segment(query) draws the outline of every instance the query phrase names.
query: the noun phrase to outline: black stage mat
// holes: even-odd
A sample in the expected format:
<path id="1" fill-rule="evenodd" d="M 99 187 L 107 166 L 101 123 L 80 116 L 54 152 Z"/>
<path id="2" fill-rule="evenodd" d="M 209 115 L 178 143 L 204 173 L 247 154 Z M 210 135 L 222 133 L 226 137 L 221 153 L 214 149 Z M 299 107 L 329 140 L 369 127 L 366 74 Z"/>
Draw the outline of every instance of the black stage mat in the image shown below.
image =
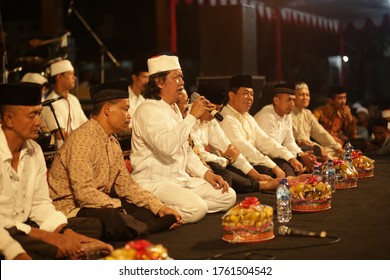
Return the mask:
<path id="1" fill-rule="evenodd" d="M 297 260 L 336 259 L 390 259 L 390 162 L 390 158 L 377 158 L 375 168 L 375 177 L 359 179 L 357 188 L 344 190 L 337 190 L 332 199 L 332 208 L 321 212 L 311 213 L 293 213 L 293 218 L 287 225 L 288 227 L 317 232 L 325 230 L 331 238 L 280 236 L 276 232 L 280 225 L 277 221 L 274 212 L 275 235 L 274 239 L 266 242 L 246 244 L 231 244 L 222 240 L 222 233 L 221 218 L 224 213 L 209 214 L 198 223 L 184 225 L 172 231 L 167 231 L 147 236 L 146 238 L 155 244 L 162 244 L 167 248 L 170 256 L 174 259 L 188 260 L 197 259 L 293 259 Z M 252 194 L 239 194 L 237 201 L 241 201 L 245 197 L 251 195 L 257 196 L 262 203 L 275 207 L 276 202 L 275 193 L 254 193 Z"/>

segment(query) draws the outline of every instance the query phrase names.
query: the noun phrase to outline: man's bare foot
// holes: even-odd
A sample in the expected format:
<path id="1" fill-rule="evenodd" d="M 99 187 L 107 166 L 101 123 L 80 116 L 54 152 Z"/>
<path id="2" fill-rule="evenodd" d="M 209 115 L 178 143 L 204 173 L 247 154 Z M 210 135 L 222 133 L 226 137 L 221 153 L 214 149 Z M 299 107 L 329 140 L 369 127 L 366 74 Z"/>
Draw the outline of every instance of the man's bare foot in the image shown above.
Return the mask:
<path id="1" fill-rule="evenodd" d="M 280 179 L 273 179 L 269 181 L 262 181 L 258 182 L 260 183 L 260 190 L 276 190 L 277 186 L 278 187 Z"/>
<path id="2" fill-rule="evenodd" d="M 287 178 L 288 184 L 291 184 L 299 182 L 303 182 L 307 180 L 313 176 L 310 174 L 302 174 L 298 176 L 290 176 Z"/>

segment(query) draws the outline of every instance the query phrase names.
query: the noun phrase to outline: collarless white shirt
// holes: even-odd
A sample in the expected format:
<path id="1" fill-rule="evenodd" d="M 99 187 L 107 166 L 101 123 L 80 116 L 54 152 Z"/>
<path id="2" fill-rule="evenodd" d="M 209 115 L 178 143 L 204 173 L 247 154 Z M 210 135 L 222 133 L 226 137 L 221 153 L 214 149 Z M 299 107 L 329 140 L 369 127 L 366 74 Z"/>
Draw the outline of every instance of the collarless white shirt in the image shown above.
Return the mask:
<path id="1" fill-rule="evenodd" d="M 83 124 L 88 120 L 85 114 L 77 97 L 70 93 L 68 93 L 68 97 L 59 100 L 52 103 L 60 127 L 64 128 L 65 132 L 69 133 L 73 131 Z M 43 127 L 47 127 L 51 131 L 59 128 L 58 127 L 52 112 L 49 106 L 44 106 L 42 111 L 41 118 Z M 60 97 L 54 90 L 47 96 L 46 100 L 48 100 Z"/>
<path id="2" fill-rule="evenodd" d="M 258 124 L 267 135 L 274 140 L 288 149 L 291 153 L 295 155 L 302 152 L 301 148 L 297 145 L 293 134 L 292 119 L 290 114 L 286 114 L 282 116 L 278 115 L 275 110 L 273 104 L 269 104 L 262 108 L 259 112 L 254 115 L 254 118 Z"/>
<path id="3" fill-rule="evenodd" d="M 285 159 L 287 161 L 294 157 L 287 149 L 268 136 L 260 127 L 249 113 L 242 114 L 236 111 L 233 107 L 228 104 L 222 108 L 221 115 L 225 118 L 220 124 L 227 137 L 240 151 L 247 160 L 253 165 L 262 165 L 273 169 L 276 165 L 269 157 Z"/>
<path id="4" fill-rule="evenodd" d="M 142 94 L 140 94 L 137 96 L 132 89 L 130 85 L 128 88 L 129 96 L 129 109 L 128 111 L 131 117 L 133 117 L 136 109 L 137 109 L 139 105 L 145 101 L 145 99 Z"/>
<path id="5" fill-rule="evenodd" d="M 301 140 L 306 140 L 311 141 L 310 138 L 312 138 L 322 146 L 330 148 L 334 150 L 340 149 L 342 147 L 341 144 L 336 141 L 333 136 L 331 136 L 317 120 L 314 116 L 310 110 L 304 108 L 300 110 L 296 106 L 291 113 L 293 131 L 296 141 Z"/>
<path id="6" fill-rule="evenodd" d="M 178 106 L 174 104 L 177 112 L 167 103 L 163 100 L 154 100 L 148 99 L 137 108 L 132 119 L 132 146 L 131 161 L 133 169 L 132 174 L 135 181 L 141 185 L 144 183 L 154 183 L 164 181 L 170 181 L 185 187 L 190 187 L 190 177 L 186 171 L 199 177 L 203 178 L 204 174 L 208 171 L 207 167 L 203 165 L 198 156 L 194 153 L 189 145 L 188 140 L 191 130 L 196 121 L 195 117 L 189 114 L 183 119 Z"/>
<path id="7" fill-rule="evenodd" d="M 197 119 L 197 123 L 194 126 L 191 133 L 191 137 L 193 141 L 195 146 L 206 162 L 214 162 L 226 168 L 226 159 L 220 155 L 225 152 L 231 143 L 226 136 L 219 124 L 214 118 L 210 121 L 203 122 Z M 241 170 L 245 175 L 253 168 L 251 165 L 241 153 L 236 160 L 232 165 L 237 168 Z M 204 148 L 210 145 L 210 152 Z"/>

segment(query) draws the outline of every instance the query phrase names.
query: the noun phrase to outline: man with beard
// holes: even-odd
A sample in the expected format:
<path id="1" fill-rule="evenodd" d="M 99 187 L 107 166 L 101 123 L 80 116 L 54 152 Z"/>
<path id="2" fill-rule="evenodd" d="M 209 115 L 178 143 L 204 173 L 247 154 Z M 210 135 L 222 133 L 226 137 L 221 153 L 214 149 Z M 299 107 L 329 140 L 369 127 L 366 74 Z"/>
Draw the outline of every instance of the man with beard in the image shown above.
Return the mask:
<path id="1" fill-rule="evenodd" d="M 188 141 L 191 130 L 200 116 L 206 111 L 215 109 L 208 100 L 201 96 L 196 99 L 187 115 L 184 119 L 177 105 L 183 95 L 184 83 L 182 70 L 177 56 L 162 55 L 148 59 L 149 81 L 146 87 L 144 96 L 147 100 L 138 107 L 132 120 L 132 148 L 131 161 L 133 169 L 133 178 L 144 188 L 152 192 L 167 205 L 178 210 L 185 223 L 195 222 L 201 219 L 208 213 L 228 210 L 236 202 L 236 195 L 234 191 L 222 177 L 214 174 L 206 167 L 194 153 L 190 147 Z M 187 171 L 197 177 L 190 177 Z"/>

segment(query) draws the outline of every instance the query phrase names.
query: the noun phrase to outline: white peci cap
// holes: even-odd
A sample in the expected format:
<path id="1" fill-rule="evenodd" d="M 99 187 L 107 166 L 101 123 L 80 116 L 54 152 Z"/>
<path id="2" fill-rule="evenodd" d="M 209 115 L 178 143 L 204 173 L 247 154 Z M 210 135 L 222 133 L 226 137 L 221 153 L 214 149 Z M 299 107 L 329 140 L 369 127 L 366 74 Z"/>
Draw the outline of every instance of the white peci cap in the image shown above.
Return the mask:
<path id="1" fill-rule="evenodd" d="M 48 82 L 48 80 L 42 75 L 38 73 L 27 73 L 22 77 L 21 82 L 25 82 L 36 83 L 42 85 Z"/>
<path id="2" fill-rule="evenodd" d="M 74 69 L 70 61 L 68 60 L 61 60 L 50 65 L 50 75 L 52 76 L 69 71 L 74 71 Z"/>
<path id="3" fill-rule="evenodd" d="M 148 65 L 149 75 L 152 75 L 156 73 L 161 72 L 181 69 L 181 68 L 178 57 L 176 56 L 160 55 L 162 56 L 153 57 L 149 59 L 148 59 L 147 63 Z"/>
<path id="4" fill-rule="evenodd" d="M 362 112 L 368 115 L 369 115 L 369 113 L 368 109 L 362 106 L 356 109 L 356 113 L 358 113 Z"/>

